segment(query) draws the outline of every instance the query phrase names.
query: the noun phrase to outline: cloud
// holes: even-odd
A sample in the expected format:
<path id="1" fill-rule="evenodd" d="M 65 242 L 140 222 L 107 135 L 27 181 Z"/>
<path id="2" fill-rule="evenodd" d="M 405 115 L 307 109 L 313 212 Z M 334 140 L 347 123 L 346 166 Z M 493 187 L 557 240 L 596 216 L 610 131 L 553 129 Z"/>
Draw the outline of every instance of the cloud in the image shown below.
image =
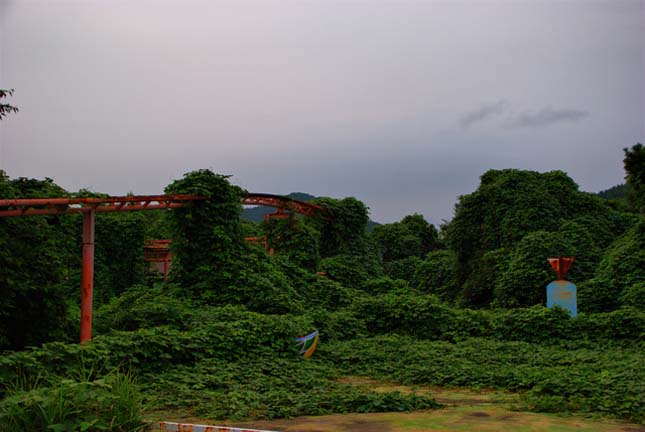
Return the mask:
<path id="1" fill-rule="evenodd" d="M 573 109 L 554 109 L 550 107 L 546 107 L 537 112 L 525 112 L 518 115 L 509 122 L 509 126 L 514 127 L 526 127 L 535 128 L 546 127 L 557 123 L 570 122 L 578 122 L 590 116 L 589 112 L 583 110 Z"/>
<path id="2" fill-rule="evenodd" d="M 506 108 L 508 104 L 505 100 L 500 100 L 494 103 L 484 105 L 479 108 L 462 116 L 460 120 L 460 124 L 464 129 L 470 127 L 472 124 L 483 121 L 495 116 L 502 114 Z"/>

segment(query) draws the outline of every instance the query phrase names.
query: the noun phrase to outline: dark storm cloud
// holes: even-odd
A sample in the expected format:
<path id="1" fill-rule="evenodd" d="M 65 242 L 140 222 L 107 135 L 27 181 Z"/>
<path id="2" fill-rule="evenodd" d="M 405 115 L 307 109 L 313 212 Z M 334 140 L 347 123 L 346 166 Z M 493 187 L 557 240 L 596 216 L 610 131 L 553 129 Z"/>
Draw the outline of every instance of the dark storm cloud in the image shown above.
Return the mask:
<path id="1" fill-rule="evenodd" d="M 460 124 L 462 128 L 469 128 L 472 124 L 483 121 L 502 114 L 506 108 L 508 104 L 505 100 L 500 100 L 494 103 L 481 106 L 481 107 L 462 116 L 460 120 Z"/>
<path id="2" fill-rule="evenodd" d="M 587 118 L 591 115 L 589 112 L 583 110 L 573 109 L 554 109 L 550 107 L 547 107 L 537 112 L 526 112 L 519 115 L 509 121 L 509 126 L 514 127 L 519 127 L 540 128 L 550 126 L 557 123 L 578 122 Z"/>

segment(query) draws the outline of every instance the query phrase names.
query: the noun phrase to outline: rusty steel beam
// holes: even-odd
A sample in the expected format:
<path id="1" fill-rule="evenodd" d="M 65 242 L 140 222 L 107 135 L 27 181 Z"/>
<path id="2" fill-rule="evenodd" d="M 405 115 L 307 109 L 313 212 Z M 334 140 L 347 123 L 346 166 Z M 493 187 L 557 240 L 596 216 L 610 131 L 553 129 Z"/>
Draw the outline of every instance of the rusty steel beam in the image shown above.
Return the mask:
<path id="1" fill-rule="evenodd" d="M 177 208 L 185 206 L 189 202 L 205 200 L 207 197 L 186 195 L 153 195 L 151 196 L 136 196 L 93 198 L 57 198 L 13 199 L 0 200 L 0 217 L 9 217 L 84 213 L 93 210 L 100 213 L 106 212 L 131 211 Z"/>
<path id="2" fill-rule="evenodd" d="M 185 207 L 186 204 L 181 202 L 161 202 L 156 204 L 150 204 L 146 205 L 142 204 L 127 205 L 123 206 L 115 205 L 80 207 L 68 207 L 64 209 L 52 208 L 28 208 L 16 209 L 0 210 L 0 217 L 34 216 L 43 215 L 51 215 L 74 214 L 85 213 L 92 210 L 98 213 L 115 212 L 137 211 L 161 209 L 171 209 Z"/>
<path id="3" fill-rule="evenodd" d="M 204 200 L 208 197 L 180 194 L 175 195 L 151 195 L 137 196 L 133 195 L 129 196 L 114 196 L 97 198 L 93 197 L 81 198 L 34 198 L 4 199 L 0 200 L 0 207 L 7 206 L 34 206 L 88 204 L 98 205 L 108 203 L 122 203 L 148 201 L 189 201 Z"/>
<path id="4" fill-rule="evenodd" d="M 95 213 L 92 209 L 90 211 L 83 214 L 83 226 L 82 255 L 83 259 L 82 268 L 81 286 L 82 290 L 81 295 L 81 319 L 80 342 L 84 343 L 90 340 L 92 336 L 92 301 L 93 297 L 94 251 Z"/>

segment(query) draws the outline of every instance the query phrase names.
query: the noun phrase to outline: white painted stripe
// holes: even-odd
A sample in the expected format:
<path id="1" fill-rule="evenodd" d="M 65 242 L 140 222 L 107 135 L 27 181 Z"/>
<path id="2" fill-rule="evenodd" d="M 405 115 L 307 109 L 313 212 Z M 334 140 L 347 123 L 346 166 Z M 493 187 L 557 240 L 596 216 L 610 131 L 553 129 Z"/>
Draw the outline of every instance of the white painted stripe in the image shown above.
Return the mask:
<path id="1" fill-rule="evenodd" d="M 277 431 L 270 431 L 253 429 L 229 427 L 191 424 L 168 422 L 160 422 L 159 427 L 162 431 L 175 432 L 279 432 Z"/>

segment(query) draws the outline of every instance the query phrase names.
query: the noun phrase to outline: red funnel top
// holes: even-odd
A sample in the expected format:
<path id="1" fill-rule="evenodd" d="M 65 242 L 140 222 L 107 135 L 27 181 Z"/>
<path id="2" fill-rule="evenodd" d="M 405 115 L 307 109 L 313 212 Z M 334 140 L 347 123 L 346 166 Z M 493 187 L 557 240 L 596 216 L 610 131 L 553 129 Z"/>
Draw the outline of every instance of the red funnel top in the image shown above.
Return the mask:
<path id="1" fill-rule="evenodd" d="M 555 271 L 559 279 L 564 279 L 567 273 L 574 261 L 575 257 L 564 257 L 560 256 L 556 258 L 548 258 L 549 263 Z"/>

